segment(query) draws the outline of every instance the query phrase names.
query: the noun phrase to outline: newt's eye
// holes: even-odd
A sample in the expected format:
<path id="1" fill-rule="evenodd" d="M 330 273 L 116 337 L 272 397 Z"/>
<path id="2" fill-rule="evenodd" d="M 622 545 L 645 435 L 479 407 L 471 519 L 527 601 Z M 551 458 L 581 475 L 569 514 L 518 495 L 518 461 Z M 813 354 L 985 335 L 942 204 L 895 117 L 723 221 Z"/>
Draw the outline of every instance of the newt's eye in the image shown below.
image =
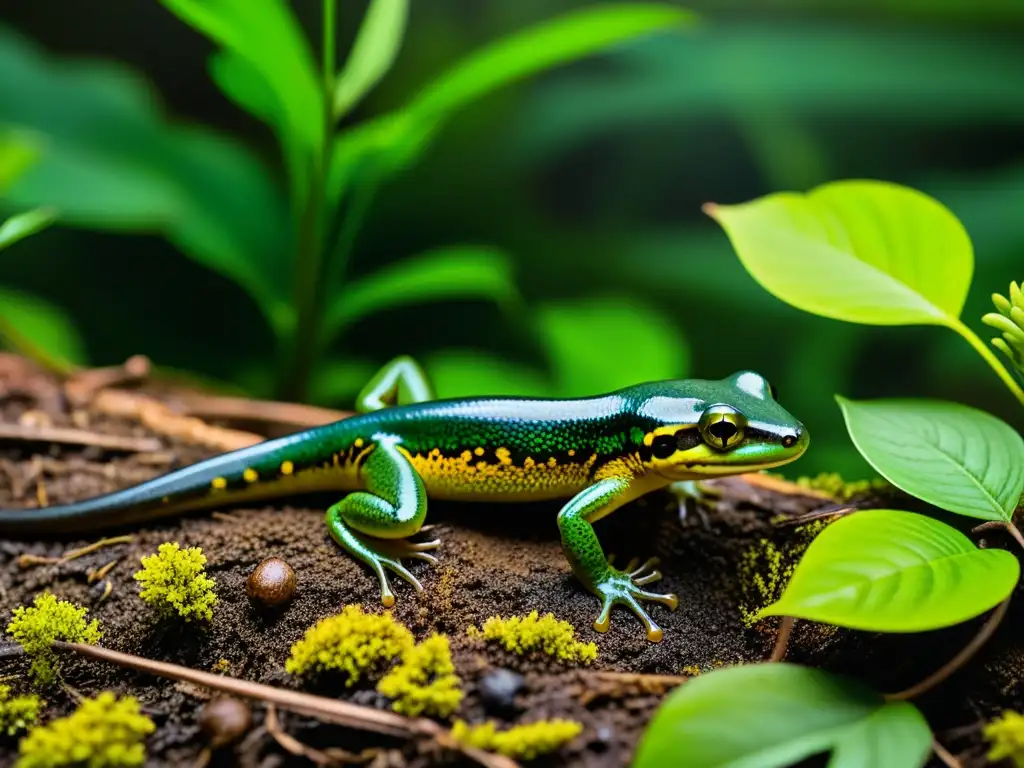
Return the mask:
<path id="1" fill-rule="evenodd" d="M 661 459 L 666 459 L 673 455 L 677 449 L 677 442 L 675 437 L 670 435 L 660 435 L 653 440 L 652 447 L 652 452 L 654 457 Z"/>
<path id="2" fill-rule="evenodd" d="M 701 417 L 699 427 L 701 435 L 708 445 L 719 450 L 729 450 L 742 442 L 746 421 L 742 414 L 727 405 L 715 405 L 708 408 Z"/>

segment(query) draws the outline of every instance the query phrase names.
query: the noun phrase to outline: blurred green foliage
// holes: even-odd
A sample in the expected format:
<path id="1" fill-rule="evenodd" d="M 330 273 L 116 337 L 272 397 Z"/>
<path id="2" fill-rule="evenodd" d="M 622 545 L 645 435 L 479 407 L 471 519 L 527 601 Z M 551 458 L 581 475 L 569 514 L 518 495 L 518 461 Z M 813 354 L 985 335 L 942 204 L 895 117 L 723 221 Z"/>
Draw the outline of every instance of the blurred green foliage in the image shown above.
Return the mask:
<path id="1" fill-rule="evenodd" d="M 733 203 L 782 189 L 802 190 L 838 178 L 874 177 L 910 185 L 936 197 L 962 220 L 976 248 L 975 275 L 962 318 L 978 330 L 992 292 L 1019 278 L 1024 248 L 1023 46 L 1024 6 L 1004 1 L 792 0 L 669 3 L 696 12 L 699 23 L 618 45 L 570 50 L 575 63 L 538 74 L 551 41 L 501 48 L 502 43 L 606 6 L 580 0 L 465 3 L 410 4 L 402 36 L 393 13 L 364 2 L 337 5 L 338 87 L 327 104 L 344 114 L 324 185 L 327 200 L 338 205 L 337 248 L 322 254 L 323 325 L 315 340 L 308 399 L 345 406 L 377 364 L 404 352 L 422 357 L 442 396 L 491 392 L 581 394 L 657 376 L 719 377 L 745 367 L 761 371 L 778 387 L 783 403 L 809 426 L 813 448 L 788 474 L 838 470 L 854 478 L 872 474 L 851 446 L 832 396 L 932 396 L 979 405 L 1020 427 L 1012 399 L 963 342 L 937 328 L 864 328 L 806 315 L 770 296 L 746 273 L 719 227 L 699 211 L 703 202 Z M 0 14 L 0 125 L 29 132 L 28 164 L 0 202 L 13 213 L 44 205 L 60 208 L 60 222 L 0 253 L 0 286 L 65 314 L 64 355 L 92 364 L 114 363 L 142 351 L 164 366 L 201 373 L 263 396 L 280 394 L 295 332 L 296 258 L 309 165 L 299 159 L 317 151 L 322 84 L 319 1 L 294 0 L 295 20 L 282 27 L 271 19 L 239 40 L 203 28 L 215 46 L 181 22 L 196 0 L 142 3 L 114 0 L 90 8 L 39 0 Z M 508 50 L 539 62 L 515 83 L 494 73 L 512 73 Z M 243 8 L 239 0 L 218 0 L 213 7 Z M 0 186 L 10 165 L 0 150 Z"/>

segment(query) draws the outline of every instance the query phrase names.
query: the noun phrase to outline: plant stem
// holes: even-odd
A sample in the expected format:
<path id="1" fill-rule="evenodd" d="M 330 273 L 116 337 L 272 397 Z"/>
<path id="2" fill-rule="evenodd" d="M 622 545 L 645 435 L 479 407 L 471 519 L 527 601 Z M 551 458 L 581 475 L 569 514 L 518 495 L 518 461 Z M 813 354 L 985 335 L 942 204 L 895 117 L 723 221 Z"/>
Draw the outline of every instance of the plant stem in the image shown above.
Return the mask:
<path id="1" fill-rule="evenodd" d="M 292 340 L 292 355 L 286 370 L 286 378 L 280 393 L 283 398 L 303 402 L 305 398 L 316 355 L 322 315 L 322 301 L 323 297 L 321 276 L 324 252 L 323 221 L 327 167 L 333 143 L 333 124 L 332 97 L 335 63 L 335 11 L 334 0 L 323 0 L 323 21 L 322 82 L 323 120 L 321 140 L 312 159 L 310 186 L 300 224 L 296 271 L 295 305 L 298 317 Z"/>
<path id="2" fill-rule="evenodd" d="M 937 739 L 933 739 L 932 748 L 937 757 L 949 768 L 963 768 L 963 764 L 951 753 L 940 744 Z"/>
<path id="3" fill-rule="evenodd" d="M 971 659 L 987 641 L 997 629 L 1008 608 L 1012 595 L 999 604 L 986 622 L 970 642 L 955 656 L 948 662 L 933 673 L 913 686 L 898 692 L 890 694 L 885 694 L 884 698 L 888 701 L 902 701 L 914 698 L 932 689 L 952 675 Z"/>
<path id="4" fill-rule="evenodd" d="M 1024 406 L 1024 391 L 991 349 L 967 326 L 957 318 L 952 323 L 950 327 L 962 336 L 982 357 L 992 368 L 1020 403 Z"/>
<path id="5" fill-rule="evenodd" d="M 790 616 L 784 616 L 782 619 L 774 648 L 769 660 L 771 662 L 780 662 L 784 659 L 788 646 L 788 642 L 795 623 L 795 618 Z"/>
<path id="6" fill-rule="evenodd" d="M 1009 521 L 1004 524 L 1006 528 L 1022 548 L 1024 550 L 1024 536 L 1012 521 Z"/>

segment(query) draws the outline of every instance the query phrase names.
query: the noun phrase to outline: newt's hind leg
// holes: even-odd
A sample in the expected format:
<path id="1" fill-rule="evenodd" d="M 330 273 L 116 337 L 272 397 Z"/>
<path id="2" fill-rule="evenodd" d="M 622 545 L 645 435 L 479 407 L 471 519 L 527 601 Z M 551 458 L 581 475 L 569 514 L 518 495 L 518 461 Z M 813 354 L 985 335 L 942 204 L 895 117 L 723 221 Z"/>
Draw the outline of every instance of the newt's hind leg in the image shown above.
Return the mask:
<path id="1" fill-rule="evenodd" d="M 435 399 L 435 394 L 427 376 L 421 367 L 412 357 L 403 355 L 393 359 L 380 369 L 363 388 L 357 397 L 356 406 L 357 411 L 365 413 L 383 409 L 393 405 L 405 405 L 428 401 Z"/>
<path id="2" fill-rule="evenodd" d="M 423 482 L 405 455 L 398 449 L 399 439 L 392 436 L 379 436 L 362 469 L 365 479 L 366 491 L 352 493 L 326 511 L 325 520 L 332 538 L 349 553 L 372 569 L 380 582 L 382 604 L 390 607 L 396 601 L 384 569 L 390 570 L 410 583 L 419 592 L 423 591 L 420 583 L 402 563 L 402 557 L 437 562 L 428 551 L 437 547 L 438 541 L 413 544 L 399 540 L 417 533 L 423 525 L 427 508 L 427 499 Z"/>

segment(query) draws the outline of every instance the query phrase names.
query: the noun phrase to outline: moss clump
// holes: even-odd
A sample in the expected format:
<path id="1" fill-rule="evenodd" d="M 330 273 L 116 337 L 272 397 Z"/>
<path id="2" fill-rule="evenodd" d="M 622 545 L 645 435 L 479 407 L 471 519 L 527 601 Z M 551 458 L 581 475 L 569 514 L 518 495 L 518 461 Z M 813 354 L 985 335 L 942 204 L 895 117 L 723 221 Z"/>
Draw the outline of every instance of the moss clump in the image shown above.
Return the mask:
<path id="1" fill-rule="evenodd" d="M 987 755 L 989 761 L 996 763 L 1008 758 L 1019 768 L 1024 768 L 1024 715 L 1012 710 L 1003 712 L 1001 716 L 993 720 L 984 726 L 983 731 L 984 738 L 990 743 L 991 747 Z"/>
<path id="2" fill-rule="evenodd" d="M 462 699 L 461 681 L 455 674 L 448 639 L 445 635 L 433 634 L 422 642 L 404 652 L 401 663 L 377 683 L 377 691 L 394 700 L 393 709 L 401 714 L 412 716 L 426 714 L 442 717 L 449 717 L 456 711 Z"/>
<path id="3" fill-rule="evenodd" d="M 286 672 L 298 676 L 334 671 L 342 672 L 347 677 L 346 686 L 354 685 L 364 674 L 379 668 L 412 647 L 414 642 L 411 632 L 392 618 L 390 611 L 381 615 L 365 614 L 359 604 L 344 607 L 342 613 L 322 620 L 306 630 L 304 637 L 291 647 L 291 654 L 285 665 Z"/>
<path id="4" fill-rule="evenodd" d="M 10 686 L 0 684 L 0 735 L 11 736 L 34 725 L 45 703 L 37 695 L 13 696 Z"/>
<path id="5" fill-rule="evenodd" d="M 469 636 L 478 637 L 497 642 L 509 651 L 513 651 L 521 655 L 533 651 L 538 651 L 565 661 L 588 664 L 597 658 L 597 647 L 595 643 L 585 643 L 575 639 L 575 629 L 570 623 L 556 619 L 551 612 L 540 618 L 536 610 L 525 617 L 515 616 L 505 619 L 496 616 L 488 618 L 481 629 L 472 626 L 466 631 Z"/>
<path id="6" fill-rule="evenodd" d="M 742 621 L 749 628 L 758 621 L 758 614 L 764 608 L 780 598 L 797 564 L 810 543 L 829 523 L 829 519 L 819 519 L 794 528 L 786 540 L 778 544 L 770 539 L 760 539 L 743 553 L 740 559 L 739 571 L 741 582 L 742 598 L 739 607 Z"/>
<path id="7" fill-rule="evenodd" d="M 35 681 L 41 685 L 53 682 L 57 672 L 57 658 L 52 648 L 53 641 L 61 641 L 94 644 L 99 641 L 101 634 L 97 620 L 86 623 L 87 609 L 65 601 L 60 601 L 51 593 L 42 593 L 35 598 L 32 607 L 18 606 L 13 613 L 13 617 L 5 631 L 33 658 L 30 673 Z"/>
<path id="8" fill-rule="evenodd" d="M 146 758 L 144 738 L 155 730 L 154 722 L 140 713 L 137 700 L 133 697 L 117 698 L 112 692 L 104 691 L 94 699 L 85 700 L 71 715 L 35 728 L 20 742 L 19 750 L 20 756 L 15 768 L 56 768 L 60 766 L 86 766 L 93 768 L 143 765 Z"/>
<path id="9" fill-rule="evenodd" d="M 556 750 L 573 739 L 583 730 L 583 726 L 578 722 L 562 719 L 552 719 L 513 727 L 505 731 L 498 731 L 494 720 L 475 726 L 470 726 L 462 720 L 456 720 L 451 731 L 452 738 L 467 745 L 499 753 L 514 759 L 529 760 Z"/>
<path id="10" fill-rule="evenodd" d="M 181 549 L 178 542 L 160 544 L 157 553 L 141 558 L 142 569 L 134 574 L 134 579 L 141 584 L 140 597 L 165 614 L 176 614 L 187 621 L 212 618 L 212 608 L 218 601 L 214 591 L 215 581 L 205 575 L 206 558 L 200 548 Z"/>
<path id="11" fill-rule="evenodd" d="M 854 481 L 845 480 L 836 472 L 822 472 L 815 476 L 801 476 L 794 481 L 797 486 L 823 493 L 840 502 L 846 502 L 853 498 L 877 491 L 882 491 L 891 486 L 883 479 L 877 478 Z M 764 473 L 770 476 L 785 480 L 784 475 L 773 473 Z"/>

